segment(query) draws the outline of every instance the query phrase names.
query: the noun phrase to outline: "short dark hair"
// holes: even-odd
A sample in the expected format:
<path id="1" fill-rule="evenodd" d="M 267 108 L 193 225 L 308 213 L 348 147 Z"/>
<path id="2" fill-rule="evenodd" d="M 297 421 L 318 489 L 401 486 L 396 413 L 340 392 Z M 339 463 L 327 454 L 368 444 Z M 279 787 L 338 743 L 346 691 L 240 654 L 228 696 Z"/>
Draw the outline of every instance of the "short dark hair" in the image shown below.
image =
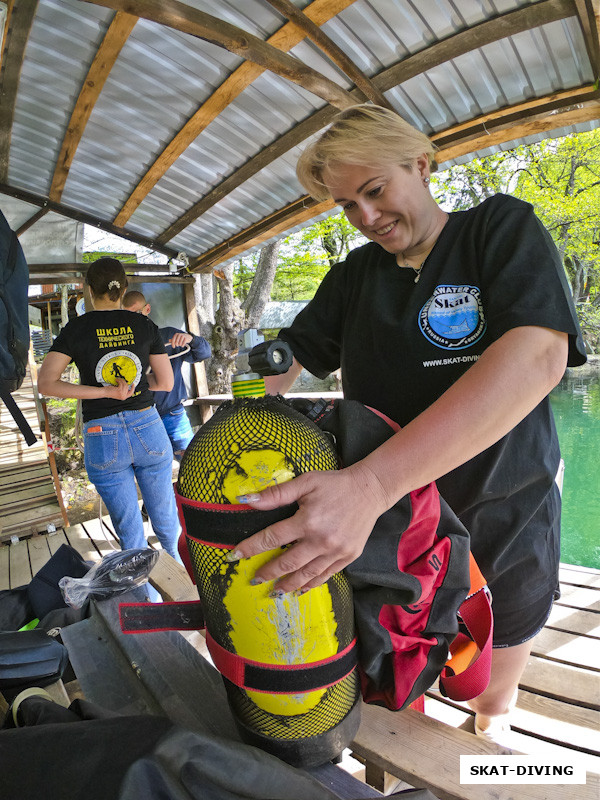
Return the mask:
<path id="1" fill-rule="evenodd" d="M 118 259 L 110 257 L 103 257 L 93 262 L 87 270 L 85 279 L 91 290 L 94 296 L 107 295 L 112 302 L 118 300 L 125 291 L 128 285 L 128 283 L 123 266 Z"/>

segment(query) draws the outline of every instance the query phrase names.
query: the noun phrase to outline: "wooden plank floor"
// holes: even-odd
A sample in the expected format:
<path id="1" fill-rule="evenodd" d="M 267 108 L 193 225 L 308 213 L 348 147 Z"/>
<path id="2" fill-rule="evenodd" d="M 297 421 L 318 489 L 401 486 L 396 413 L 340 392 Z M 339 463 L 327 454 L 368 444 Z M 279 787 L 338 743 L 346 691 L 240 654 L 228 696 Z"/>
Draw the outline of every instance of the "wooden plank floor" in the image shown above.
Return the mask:
<path id="1" fill-rule="evenodd" d="M 28 446 L 16 423 L 4 404 L 0 402 L 0 540 L 6 540 L 14 536 L 21 536 L 48 530 L 48 525 L 61 526 L 68 523 L 61 496 L 57 487 L 58 475 L 53 475 L 45 439 L 46 431 L 41 430 L 38 411 L 36 391 L 30 370 L 35 367 L 30 365 L 21 388 L 12 394 L 14 399 L 38 439 L 35 444 Z"/>
<path id="2" fill-rule="evenodd" d="M 472 714 L 466 705 L 444 699 L 433 689 L 426 695 L 426 715 L 408 711 L 396 714 L 375 706 L 364 706 L 361 726 L 351 748 L 356 757 L 370 766 L 366 774 L 393 775 L 412 786 L 428 788 L 441 800 L 596 800 L 600 795 L 600 571 L 581 567 L 562 565 L 561 570 L 561 598 L 556 603 L 548 623 L 538 637 L 522 680 L 514 720 L 510 750 L 486 743 L 472 734 Z M 579 754 L 585 758 L 588 771 L 588 785 L 546 785 L 541 794 L 529 786 L 459 785 L 459 754 L 504 754 L 512 752 L 558 756 Z M 0 590 L 25 584 L 62 543 L 69 543 L 87 560 L 95 561 L 119 546 L 109 519 L 105 517 L 58 530 L 55 534 L 33 536 L 12 545 L 0 543 Z M 181 566 L 169 571 L 169 558 L 159 560 L 160 577 L 156 582 L 163 591 L 164 599 L 195 599 L 195 591 L 190 582 L 188 590 L 180 579 Z M 157 540 L 151 534 L 150 544 L 160 550 Z"/>

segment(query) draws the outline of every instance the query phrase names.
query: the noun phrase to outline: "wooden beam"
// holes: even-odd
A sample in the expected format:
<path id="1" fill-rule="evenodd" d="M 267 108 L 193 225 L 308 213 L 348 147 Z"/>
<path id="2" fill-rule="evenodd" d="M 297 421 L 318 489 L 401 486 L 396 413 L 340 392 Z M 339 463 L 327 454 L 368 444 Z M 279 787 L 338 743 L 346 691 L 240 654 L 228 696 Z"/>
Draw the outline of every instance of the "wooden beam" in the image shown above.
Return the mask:
<path id="1" fill-rule="evenodd" d="M 36 212 L 27 220 L 19 226 L 19 227 L 15 232 L 18 238 L 38 221 L 45 216 L 48 212 L 48 208 L 41 208 Z"/>
<path id="2" fill-rule="evenodd" d="M 173 164 L 210 123 L 252 83 L 265 70 L 257 64 L 246 62 L 232 72 L 226 79 L 198 109 L 160 154 L 134 189 L 114 220 L 115 225 L 123 227 L 147 195 Z M 303 12 L 315 25 L 322 25 L 353 2 L 355 0 L 314 0 Z M 287 51 L 304 39 L 304 32 L 299 30 L 297 26 L 287 23 L 267 40 L 268 44 L 283 51 Z"/>
<path id="3" fill-rule="evenodd" d="M 487 134 L 494 129 L 507 126 L 512 123 L 526 122 L 534 116 L 547 115 L 558 113 L 578 105 L 586 103 L 600 98 L 600 91 L 592 86 L 571 90 L 552 94 L 496 110 L 464 123 L 431 135 L 431 140 L 440 148 L 446 147 L 455 141 L 460 142 L 465 141 L 469 135 L 479 136 L 483 131 Z"/>
<path id="4" fill-rule="evenodd" d="M 80 263 L 29 264 L 29 284 L 55 284 L 59 285 L 67 283 L 81 283 L 89 266 L 89 261 Z M 155 282 L 193 284 L 193 277 L 189 275 L 184 275 L 176 271 L 172 272 L 166 264 L 149 264 L 122 262 L 126 273 L 131 282 L 144 282 L 148 283 Z"/>
<path id="5" fill-rule="evenodd" d="M 138 19 L 137 17 L 117 11 L 98 50 L 84 81 L 69 122 L 55 169 L 49 194 L 50 199 L 56 202 L 60 201 L 72 162 L 90 116 L 108 77 L 122 49 Z"/>
<path id="6" fill-rule="evenodd" d="M 592 67 L 594 76 L 597 81 L 600 77 L 600 6 L 598 0 L 575 0 L 578 15 L 588 54 Z"/>
<path id="7" fill-rule="evenodd" d="M 200 335 L 200 330 L 195 298 L 194 285 L 193 281 L 184 288 L 184 294 L 186 311 L 187 327 L 188 331 L 194 335 Z M 196 386 L 196 396 L 208 395 L 209 391 L 205 365 L 203 362 L 192 362 L 192 371 L 194 375 Z"/>
<path id="8" fill-rule="evenodd" d="M 84 277 L 71 273 L 66 274 L 62 273 L 36 273 L 31 270 L 29 278 L 30 285 L 47 284 L 57 285 L 82 283 Z M 167 273 L 163 275 L 153 275 L 147 276 L 131 275 L 132 282 L 145 283 L 162 283 L 187 284 L 191 282 L 191 277 L 187 277 L 175 274 Z"/>
<path id="9" fill-rule="evenodd" d="M 544 115 L 535 115 L 528 119 L 523 119 L 493 131 L 488 130 L 476 135 L 470 136 L 459 142 L 440 149 L 436 156 L 437 163 L 443 163 L 463 155 L 467 155 L 486 148 L 529 136 L 578 124 L 589 121 L 600 120 L 600 101 L 596 100 L 581 104 L 577 104 L 571 108 Z"/>
<path id="10" fill-rule="evenodd" d="M 298 85 L 338 108 L 342 109 L 352 104 L 353 100 L 346 91 L 330 80 L 299 60 L 280 51 L 261 39 L 223 20 L 174 0 L 82 0 L 93 4 L 124 11 L 159 24 L 202 39 L 225 49 L 274 73 Z"/>
<path id="11" fill-rule="evenodd" d="M 284 233 L 292 227 L 311 220 L 323 213 L 332 209 L 335 205 L 332 199 L 320 203 L 308 196 L 304 196 L 239 233 L 190 262 L 190 270 L 196 272 L 204 272 L 211 271 L 217 264 L 222 263 L 273 237 Z"/>
<path id="12" fill-rule="evenodd" d="M 267 0 L 267 2 L 277 10 L 286 18 L 298 26 L 301 30 L 305 32 L 307 37 L 320 48 L 327 57 L 332 61 L 351 79 L 367 100 L 379 105 L 390 108 L 392 107 L 385 97 L 372 82 L 356 65 L 349 56 L 324 33 L 321 28 L 308 18 L 306 14 L 295 6 L 290 0 Z"/>
<path id="13" fill-rule="evenodd" d="M 0 182 L 6 182 L 8 174 L 9 156 L 17 93 L 25 49 L 38 5 L 38 0 L 20 0 L 10 4 L 8 10 L 7 28 L 4 44 L 0 74 Z"/>
<path id="14" fill-rule="evenodd" d="M 467 53 L 492 43 L 528 30 L 575 15 L 576 11 L 573 0 L 540 0 L 540 1 L 496 17 L 461 31 L 418 52 L 402 60 L 372 79 L 381 91 L 387 91 L 424 72 Z"/>
<path id="15" fill-rule="evenodd" d="M 77 273 L 86 272 L 91 262 L 64 262 L 62 263 L 29 263 L 30 271 L 35 271 L 38 273 L 67 272 Z M 167 264 L 146 264 L 138 262 L 132 262 L 122 261 L 122 263 L 127 275 L 132 275 L 141 272 L 158 273 L 162 274 L 171 272 Z M 176 270 L 172 274 L 176 275 Z"/>
<path id="16" fill-rule="evenodd" d="M 170 258 L 176 258 L 179 251 L 168 246 L 159 244 L 155 240 L 125 230 L 92 215 L 50 200 L 46 197 L 0 182 L 0 193 L 40 207 L 47 207 L 47 211 L 52 211 L 65 217 L 79 221 L 101 230 L 111 233 L 128 241 L 136 243 L 162 254 Z"/>

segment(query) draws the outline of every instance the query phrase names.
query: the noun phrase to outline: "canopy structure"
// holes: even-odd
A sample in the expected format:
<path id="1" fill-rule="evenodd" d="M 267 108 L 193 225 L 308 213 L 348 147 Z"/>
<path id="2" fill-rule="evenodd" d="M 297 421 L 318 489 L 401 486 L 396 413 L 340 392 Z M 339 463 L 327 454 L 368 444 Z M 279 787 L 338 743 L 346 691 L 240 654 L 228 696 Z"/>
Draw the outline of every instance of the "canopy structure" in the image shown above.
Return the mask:
<path id="1" fill-rule="evenodd" d="M 108 231 L 167 255 L 182 275 L 215 267 L 332 211 L 331 202 L 317 203 L 305 194 L 295 175 L 296 158 L 308 141 L 328 124 L 338 110 L 366 100 L 391 107 L 434 140 L 442 167 L 539 139 L 594 128 L 600 118 L 599 0 L 253 0 L 8 0 L 6 18 L 0 77 L 0 209 L 3 194 L 28 204 L 30 215 L 18 225 L 21 234 L 50 212 Z M 41 264 L 42 272 L 51 283 L 56 265 Z M 74 263 L 61 266 L 60 275 L 78 270 Z"/>

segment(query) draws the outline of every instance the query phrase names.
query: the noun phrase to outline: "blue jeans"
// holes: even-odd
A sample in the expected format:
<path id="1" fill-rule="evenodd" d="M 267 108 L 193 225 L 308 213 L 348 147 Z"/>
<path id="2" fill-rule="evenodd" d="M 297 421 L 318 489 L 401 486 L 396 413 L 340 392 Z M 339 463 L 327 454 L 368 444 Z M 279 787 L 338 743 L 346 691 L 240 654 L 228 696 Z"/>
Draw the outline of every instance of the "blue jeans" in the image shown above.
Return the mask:
<path id="1" fill-rule="evenodd" d="M 192 440 L 194 433 L 183 405 L 179 405 L 161 417 L 172 445 L 175 458 L 180 461 L 183 452 Z"/>
<path id="2" fill-rule="evenodd" d="M 136 478 L 154 531 L 162 547 L 178 561 L 177 542 L 181 530 L 178 517 L 172 482 L 172 468 L 173 452 L 164 426 L 154 406 L 139 411 L 129 410 L 84 423 L 84 457 L 87 473 L 107 508 L 123 549 L 147 548 L 143 523 L 138 501 Z"/>

